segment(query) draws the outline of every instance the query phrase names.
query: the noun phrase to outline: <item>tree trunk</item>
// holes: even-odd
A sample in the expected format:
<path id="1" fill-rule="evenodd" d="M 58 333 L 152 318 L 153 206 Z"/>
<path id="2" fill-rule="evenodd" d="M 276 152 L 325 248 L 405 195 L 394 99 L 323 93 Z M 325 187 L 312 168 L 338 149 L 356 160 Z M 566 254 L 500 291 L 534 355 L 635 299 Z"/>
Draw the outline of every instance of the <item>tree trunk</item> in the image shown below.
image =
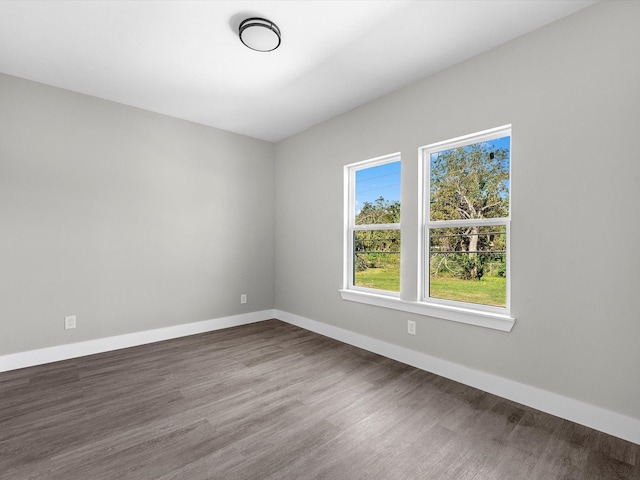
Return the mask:
<path id="1" fill-rule="evenodd" d="M 479 279 L 480 277 L 478 267 L 478 262 L 477 260 L 478 256 L 477 252 L 478 248 L 479 232 L 479 227 L 471 227 L 469 235 L 469 260 L 473 261 L 473 265 L 470 271 L 471 279 Z"/>
<path id="2" fill-rule="evenodd" d="M 477 252 L 479 236 L 479 227 L 475 226 L 470 228 L 469 235 L 469 258 L 474 258 L 478 255 L 474 252 Z"/>

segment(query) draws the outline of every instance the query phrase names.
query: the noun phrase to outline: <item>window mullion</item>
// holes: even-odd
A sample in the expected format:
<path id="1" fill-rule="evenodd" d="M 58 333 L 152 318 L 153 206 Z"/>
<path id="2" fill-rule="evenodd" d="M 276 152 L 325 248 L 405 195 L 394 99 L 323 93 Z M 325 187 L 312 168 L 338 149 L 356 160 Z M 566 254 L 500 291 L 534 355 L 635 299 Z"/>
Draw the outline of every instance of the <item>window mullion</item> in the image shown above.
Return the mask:
<path id="1" fill-rule="evenodd" d="M 469 226 L 482 226 L 501 225 L 505 225 L 509 222 L 509 218 L 505 217 L 496 218 L 459 220 L 443 220 L 433 221 L 427 220 L 425 225 L 429 228 L 453 228 Z"/>
<path id="2" fill-rule="evenodd" d="M 400 230 L 400 223 L 395 223 L 393 224 L 373 224 L 353 225 L 352 228 L 355 231 L 380 230 Z"/>

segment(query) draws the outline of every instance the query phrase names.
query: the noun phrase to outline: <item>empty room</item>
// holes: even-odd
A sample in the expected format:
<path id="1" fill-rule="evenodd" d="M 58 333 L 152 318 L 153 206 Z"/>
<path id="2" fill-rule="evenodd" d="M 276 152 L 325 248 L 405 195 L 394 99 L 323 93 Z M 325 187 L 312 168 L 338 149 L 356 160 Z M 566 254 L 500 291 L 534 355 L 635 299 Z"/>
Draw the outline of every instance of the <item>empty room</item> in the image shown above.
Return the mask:
<path id="1" fill-rule="evenodd" d="M 336 479 L 549 480 L 640 479 L 640 315 L 634 301 L 640 290 L 640 153 L 640 0 L 465 0 L 29 1 L 0 1 L 0 480 Z"/>

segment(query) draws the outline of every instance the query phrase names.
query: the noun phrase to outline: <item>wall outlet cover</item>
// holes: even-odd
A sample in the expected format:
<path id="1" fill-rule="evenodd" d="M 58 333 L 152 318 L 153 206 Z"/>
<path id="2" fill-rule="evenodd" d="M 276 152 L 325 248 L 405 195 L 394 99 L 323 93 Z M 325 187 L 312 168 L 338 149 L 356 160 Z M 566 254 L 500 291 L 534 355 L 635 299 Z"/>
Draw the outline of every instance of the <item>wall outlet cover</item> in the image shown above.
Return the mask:
<path id="1" fill-rule="evenodd" d="M 415 335 L 416 333 L 416 322 L 414 321 L 408 320 L 407 325 L 407 330 L 408 334 Z"/>
<path id="2" fill-rule="evenodd" d="M 66 316 L 64 317 L 65 323 L 64 322 L 65 328 L 66 329 L 75 329 L 76 327 L 76 318 L 75 314 L 70 316 Z"/>

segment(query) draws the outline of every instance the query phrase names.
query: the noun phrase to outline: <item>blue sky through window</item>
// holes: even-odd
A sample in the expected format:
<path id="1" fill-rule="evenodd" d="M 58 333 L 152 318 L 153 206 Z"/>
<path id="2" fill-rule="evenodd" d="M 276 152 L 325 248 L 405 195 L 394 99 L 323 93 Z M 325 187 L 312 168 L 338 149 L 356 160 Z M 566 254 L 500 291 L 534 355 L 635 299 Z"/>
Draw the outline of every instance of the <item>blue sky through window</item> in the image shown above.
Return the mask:
<path id="1" fill-rule="evenodd" d="M 503 137 L 487 141 L 486 143 L 491 146 L 495 150 L 502 148 L 506 149 L 508 152 L 510 149 L 510 136 L 506 136 L 504 137 Z"/>
<path id="2" fill-rule="evenodd" d="M 394 162 L 355 171 L 355 204 L 356 216 L 360 211 L 365 201 L 372 203 L 381 196 L 387 201 L 400 201 L 400 179 L 401 161 Z"/>

